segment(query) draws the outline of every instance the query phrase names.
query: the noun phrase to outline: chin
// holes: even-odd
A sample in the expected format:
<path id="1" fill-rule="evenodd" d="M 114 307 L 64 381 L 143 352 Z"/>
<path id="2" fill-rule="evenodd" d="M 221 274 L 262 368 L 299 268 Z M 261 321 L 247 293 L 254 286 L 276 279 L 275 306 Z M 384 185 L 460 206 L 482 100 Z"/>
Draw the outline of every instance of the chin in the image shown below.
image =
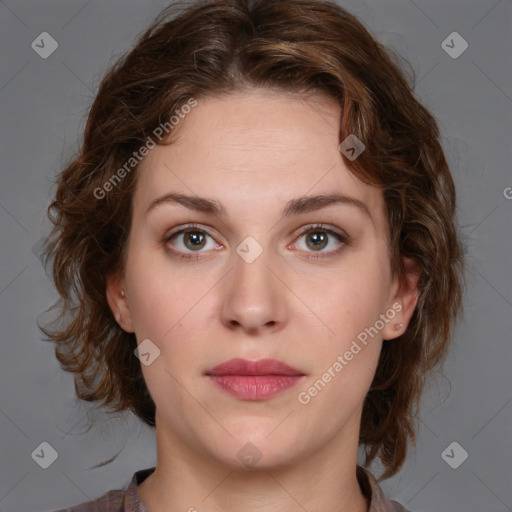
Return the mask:
<path id="1" fill-rule="evenodd" d="M 233 470 L 237 470 L 244 469 L 249 471 L 268 470 L 288 465 L 298 458 L 299 454 L 295 452 L 297 444 L 292 437 L 287 436 L 288 442 L 285 442 L 277 437 L 274 439 L 266 438 L 272 429 L 266 431 L 264 436 L 258 435 L 251 435 L 238 436 L 234 439 L 230 438 L 230 442 L 223 445 L 230 448 L 228 451 L 212 454 L 215 457 L 219 459 Z"/>

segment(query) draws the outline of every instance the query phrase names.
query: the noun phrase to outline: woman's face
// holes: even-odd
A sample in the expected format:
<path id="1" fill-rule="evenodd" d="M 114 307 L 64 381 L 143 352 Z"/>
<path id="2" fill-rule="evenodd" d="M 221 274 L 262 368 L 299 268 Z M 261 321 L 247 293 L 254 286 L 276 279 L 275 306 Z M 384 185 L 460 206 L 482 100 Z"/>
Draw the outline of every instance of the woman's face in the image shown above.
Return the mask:
<path id="1" fill-rule="evenodd" d="M 232 466 L 255 464 L 269 467 L 337 446 L 356 453 L 362 404 L 376 370 L 382 339 L 391 339 L 403 333 L 416 301 L 391 275 L 388 253 L 388 229 L 382 192 L 357 180 L 348 170 L 338 148 L 340 109 L 333 101 L 318 97 L 313 101 L 289 94 L 255 90 L 219 98 L 199 99 L 196 107 L 180 122 L 177 142 L 152 149 L 139 167 L 124 277 L 109 281 L 108 300 L 123 328 L 136 334 L 141 354 L 143 375 L 157 408 L 157 430 L 164 438 L 199 454 Z M 277 360 L 294 369 L 292 376 L 277 366 L 247 364 L 213 372 L 214 367 L 234 359 Z M 219 207 L 220 213 L 211 212 L 212 203 Z M 182 197 L 173 201 L 171 194 Z"/>

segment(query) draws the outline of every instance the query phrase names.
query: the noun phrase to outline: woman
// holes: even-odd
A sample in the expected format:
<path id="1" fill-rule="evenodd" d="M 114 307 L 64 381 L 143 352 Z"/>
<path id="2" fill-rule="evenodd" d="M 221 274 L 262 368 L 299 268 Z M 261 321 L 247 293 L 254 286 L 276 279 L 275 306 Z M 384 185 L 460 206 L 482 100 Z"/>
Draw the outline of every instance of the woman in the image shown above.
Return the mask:
<path id="1" fill-rule="evenodd" d="M 379 457 L 385 469 L 381 479 L 394 475 L 404 463 L 408 441 L 415 441 L 413 420 L 427 374 L 444 359 L 461 306 L 463 257 L 455 223 L 455 190 L 432 115 L 417 101 L 397 64 L 354 17 L 332 2 L 293 0 L 215 0 L 165 10 L 132 51 L 107 72 L 90 112 L 80 154 L 60 175 L 55 199 L 49 210 L 55 226 L 46 252 L 54 267 L 62 326 L 48 334 L 63 368 L 74 373 L 79 398 L 101 402 L 112 411 L 130 410 L 156 430 L 158 464 L 134 474 L 129 487 L 67 510 L 209 510 L 331 510 L 363 512 L 404 511 L 401 505 L 385 498 L 376 478 L 356 462 L 360 445 L 365 450 L 365 467 Z"/>

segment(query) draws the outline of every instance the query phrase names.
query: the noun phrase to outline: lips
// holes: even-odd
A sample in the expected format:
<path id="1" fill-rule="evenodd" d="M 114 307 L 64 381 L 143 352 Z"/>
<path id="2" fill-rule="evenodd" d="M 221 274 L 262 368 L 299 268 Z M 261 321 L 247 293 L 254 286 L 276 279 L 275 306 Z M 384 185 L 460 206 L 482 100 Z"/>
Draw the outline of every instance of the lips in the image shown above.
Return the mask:
<path id="1" fill-rule="evenodd" d="M 275 359 L 264 359 L 253 361 L 237 358 L 216 366 L 205 373 L 219 388 L 243 400 L 264 400 L 294 386 L 305 377 L 304 373 Z"/>
<path id="2" fill-rule="evenodd" d="M 285 375 L 290 376 L 302 376 L 304 374 L 298 370 L 277 360 L 271 359 L 264 359 L 253 361 L 237 358 L 218 365 L 205 373 L 208 375 L 228 375 L 251 376 Z"/>

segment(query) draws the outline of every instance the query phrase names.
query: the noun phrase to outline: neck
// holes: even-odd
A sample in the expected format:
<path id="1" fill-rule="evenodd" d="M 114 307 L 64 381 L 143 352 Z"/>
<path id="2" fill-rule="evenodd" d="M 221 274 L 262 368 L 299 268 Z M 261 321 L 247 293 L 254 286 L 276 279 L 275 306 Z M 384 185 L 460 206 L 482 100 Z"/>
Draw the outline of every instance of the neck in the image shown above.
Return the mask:
<path id="1" fill-rule="evenodd" d="M 193 451 L 177 439 L 171 440 L 157 429 L 157 444 L 158 462 L 155 470 L 138 488 L 140 498 L 151 512 L 162 512 L 170 510 L 185 510 L 191 512 L 202 510 L 210 512 L 234 512 L 242 509 L 246 512 L 295 512 L 300 509 L 307 510 L 327 510 L 335 512 L 368 512 L 368 501 L 363 494 L 356 477 L 357 449 L 348 453 L 342 449 L 337 439 L 305 457 L 277 467 L 234 467 Z M 333 453 L 340 454 L 333 458 Z"/>

